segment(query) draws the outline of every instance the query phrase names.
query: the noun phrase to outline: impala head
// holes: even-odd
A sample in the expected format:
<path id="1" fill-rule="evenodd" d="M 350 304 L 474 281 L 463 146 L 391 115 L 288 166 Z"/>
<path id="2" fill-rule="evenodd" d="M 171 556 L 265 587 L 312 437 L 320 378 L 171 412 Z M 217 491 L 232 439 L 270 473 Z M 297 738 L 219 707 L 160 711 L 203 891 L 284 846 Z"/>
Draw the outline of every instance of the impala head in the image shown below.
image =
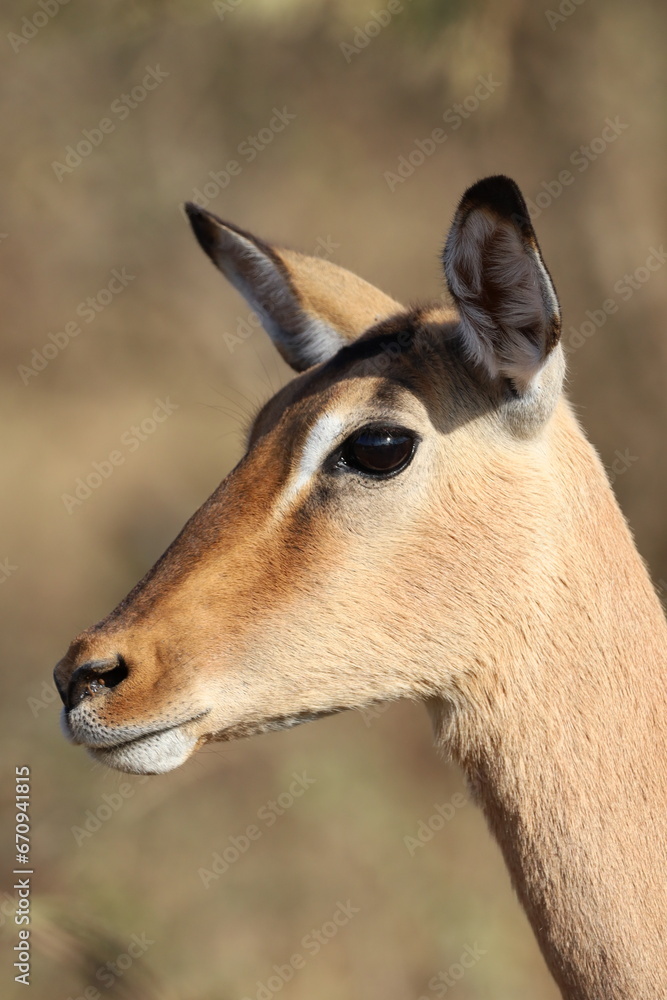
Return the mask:
<path id="1" fill-rule="evenodd" d="M 494 177 L 470 187 L 459 205 L 442 256 L 455 310 L 438 305 L 408 309 L 335 264 L 272 247 L 192 204 L 186 208 L 196 237 L 210 258 L 256 310 L 281 354 L 299 374 L 263 407 L 253 422 L 245 456 L 186 525 L 154 567 L 109 616 L 77 637 L 55 670 L 67 734 L 108 765 L 134 772 L 164 772 L 182 763 L 198 745 L 288 726 L 384 699 L 405 697 L 461 702 L 477 673 L 490 668 L 490 637 L 498 643 L 519 602 L 531 558 L 525 539 L 540 516 L 536 476 L 541 440 L 560 394 L 563 371 L 558 304 L 518 187 L 505 177 Z"/>

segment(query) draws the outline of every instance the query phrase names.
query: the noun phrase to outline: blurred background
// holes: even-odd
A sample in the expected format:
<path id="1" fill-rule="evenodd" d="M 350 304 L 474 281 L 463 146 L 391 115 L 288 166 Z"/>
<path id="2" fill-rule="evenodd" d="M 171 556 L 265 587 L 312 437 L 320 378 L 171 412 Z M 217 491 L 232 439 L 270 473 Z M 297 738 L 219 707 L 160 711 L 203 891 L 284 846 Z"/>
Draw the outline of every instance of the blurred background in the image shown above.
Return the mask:
<path id="1" fill-rule="evenodd" d="M 570 363 L 569 394 L 615 481 L 615 488 L 657 584 L 667 586 L 665 422 L 665 205 L 667 8 L 657 1 L 554 0 L 551 8 L 523 0 L 379 0 L 371 5 L 343 0 L 99 0 L 94 4 L 7 0 L 2 6 L 0 259 L 3 522 L 0 538 L 0 606 L 3 616 L 2 714 L 4 827 L 0 898 L 3 996 L 23 995 L 13 981 L 13 766 L 28 765 L 32 775 L 32 999 L 237 1000 L 452 997 L 458 1000 L 550 1000 L 557 997 L 479 811 L 462 801 L 462 776 L 435 756 L 425 711 L 403 704 L 373 715 L 347 714 L 290 732 L 207 750 L 173 774 L 141 780 L 104 770 L 62 739 L 50 670 L 75 634 L 112 609 L 241 455 L 244 427 L 254 412 L 290 375 L 245 305 L 205 259 L 186 226 L 180 204 L 190 198 L 270 241 L 330 257 L 408 303 L 442 294 L 438 253 L 459 196 L 479 176 L 504 171 L 521 183 L 561 298 Z M 329 937 L 340 902 L 359 911 Z M 161 400 L 171 413 L 160 423 L 151 416 Z M 299 971 L 284 971 L 294 953 L 305 958 Z M 108 455 L 116 450 L 123 458 L 108 475 Z"/>

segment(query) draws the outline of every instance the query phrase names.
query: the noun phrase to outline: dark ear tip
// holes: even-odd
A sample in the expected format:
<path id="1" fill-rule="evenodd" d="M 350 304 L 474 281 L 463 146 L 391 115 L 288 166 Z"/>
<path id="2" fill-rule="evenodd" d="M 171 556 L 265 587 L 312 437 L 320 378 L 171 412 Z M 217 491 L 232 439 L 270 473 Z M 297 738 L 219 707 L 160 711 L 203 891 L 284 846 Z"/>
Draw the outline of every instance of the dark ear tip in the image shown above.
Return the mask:
<path id="1" fill-rule="evenodd" d="M 204 215 L 204 210 L 194 203 L 192 202 L 186 202 L 183 206 L 184 211 L 190 220 L 200 215 Z"/>
<path id="2" fill-rule="evenodd" d="M 521 229 L 532 232 L 532 227 L 527 206 L 518 185 L 510 178 L 504 175 L 494 175 L 480 180 L 466 190 L 461 201 L 460 208 L 467 212 L 475 208 L 480 208 L 490 210 L 500 217 L 512 222 Z"/>
<path id="3" fill-rule="evenodd" d="M 219 227 L 215 216 L 211 213 L 192 202 L 185 202 L 184 209 L 193 231 L 199 243 L 206 253 L 211 255 L 216 243 L 216 239 Z"/>
<path id="4" fill-rule="evenodd" d="M 185 202 L 183 208 L 190 222 L 193 226 L 206 224 L 210 225 L 216 221 L 216 217 L 211 213 L 193 202 Z"/>

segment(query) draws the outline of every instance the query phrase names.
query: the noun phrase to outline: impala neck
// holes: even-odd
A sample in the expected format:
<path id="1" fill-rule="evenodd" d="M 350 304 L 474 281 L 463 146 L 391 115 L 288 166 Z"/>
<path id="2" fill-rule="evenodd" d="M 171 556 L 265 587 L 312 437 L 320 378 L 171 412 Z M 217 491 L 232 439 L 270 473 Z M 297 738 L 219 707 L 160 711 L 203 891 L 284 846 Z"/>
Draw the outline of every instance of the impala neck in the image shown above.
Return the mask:
<path id="1" fill-rule="evenodd" d="M 583 437 L 576 447 L 587 470 L 586 490 L 571 490 L 567 535 L 553 539 L 565 555 L 553 576 L 550 610 L 559 612 L 526 639 L 503 647 L 519 651 L 513 664 L 494 662 L 496 681 L 473 696 L 444 735 L 463 767 L 502 849 L 515 886 L 554 977 L 567 1000 L 653 1000 L 667 996 L 667 626 L 657 598 L 598 463 Z"/>

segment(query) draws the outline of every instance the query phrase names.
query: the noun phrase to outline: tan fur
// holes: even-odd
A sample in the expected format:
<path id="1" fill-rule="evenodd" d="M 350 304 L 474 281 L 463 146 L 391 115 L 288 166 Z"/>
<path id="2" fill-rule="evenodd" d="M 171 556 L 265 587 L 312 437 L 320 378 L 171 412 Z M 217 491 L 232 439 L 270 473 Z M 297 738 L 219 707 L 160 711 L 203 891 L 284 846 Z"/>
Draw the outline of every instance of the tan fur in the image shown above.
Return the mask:
<path id="1" fill-rule="evenodd" d="M 150 573 L 109 617 L 77 638 L 55 671 L 70 736 L 111 766 L 137 771 L 169 770 L 207 740 L 227 740 L 402 696 L 424 701 L 431 713 L 438 745 L 460 763 L 499 843 L 548 965 L 567 1000 L 656 1000 L 667 996 L 667 720 L 665 689 L 667 624 L 600 463 L 562 395 L 563 352 L 544 333 L 558 328 L 557 302 L 545 296 L 536 331 L 523 331 L 542 352 L 519 391 L 498 374 L 499 361 L 526 358 L 526 345 L 511 346 L 521 332 L 472 323 L 435 307 L 398 313 L 393 300 L 367 295 L 355 306 L 352 280 L 323 263 L 286 253 L 296 343 L 302 328 L 301 310 L 314 312 L 346 342 L 354 332 L 362 337 L 291 381 L 257 416 L 246 455 L 192 519 Z M 319 453 L 368 424 L 407 427 L 422 439 L 407 470 L 381 482 L 331 470 Z M 511 219 L 516 191 L 499 177 L 461 205 Z M 516 253 L 540 253 L 523 221 Z M 487 365 L 483 359 L 495 337 L 503 343 Z M 476 361 L 468 340 L 480 336 Z M 509 268 L 523 281 L 521 260 Z M 470 313 L 485 308 L 483 292 Z"/>
<path id="2" fill-rule="evenodd" d="M 341 332 L 347 340 L 354 340 L 366 330 L 385 318 L 403 312 L 403 306 L 356 275 L 332 262 L 315 258 L 281 248 L 278 253 L 285 264 L 298 291 L 302 308 Z"/>

